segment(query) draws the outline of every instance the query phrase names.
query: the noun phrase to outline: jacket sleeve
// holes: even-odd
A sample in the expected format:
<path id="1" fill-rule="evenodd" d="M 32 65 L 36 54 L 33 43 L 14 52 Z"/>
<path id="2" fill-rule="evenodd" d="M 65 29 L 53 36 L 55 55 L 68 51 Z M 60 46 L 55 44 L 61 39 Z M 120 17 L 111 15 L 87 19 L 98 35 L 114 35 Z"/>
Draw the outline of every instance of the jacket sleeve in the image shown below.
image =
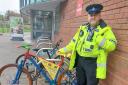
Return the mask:
<path id="1" fill-rule="evenodd" d="M 79 35 L 80 29 L 80 27 L 77 32 L 69 43 L 64 47 L 58 50 L 62 53 L 67 53 L 72 52 L 73 48 L 74 48 L 75 44 L 76 43 L 78 39 L 77 39 Z"/>
<path id="2" fill-rule="evenodd" d="M 109 52 L 114 51 L 116 47 L 117 41 L 114 34 L 111 29 L 110 29 L 103 34 L 105 35 L 101 35 L 97 36 L 96 42 L 99 46 L 100 47 L 104 49 L 105 49 L 105 51 Z M 112 28 L 110 27 L 106 26 L 108 27 L 107 28 Z M 105 28 L 104 27 L 104 29 L 105 29 Z"/>

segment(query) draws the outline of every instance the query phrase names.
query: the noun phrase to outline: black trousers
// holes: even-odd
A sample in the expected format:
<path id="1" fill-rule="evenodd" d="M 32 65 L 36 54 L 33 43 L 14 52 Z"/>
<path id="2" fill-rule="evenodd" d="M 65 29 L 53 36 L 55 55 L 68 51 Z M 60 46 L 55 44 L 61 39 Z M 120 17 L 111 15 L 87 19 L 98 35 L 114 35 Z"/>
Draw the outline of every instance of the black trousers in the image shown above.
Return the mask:
<path id="1" fill-rule="evenodd" d="M 99 79 L 96 78 L 96 69 L 97 67 L 96 62 L 96 58 L 88 58 L 82 57 L 77 54 L 77 58 L 78 60 L 77 61 L 76 70 L 77 84 L 80 85 L 98 85 Z"/>

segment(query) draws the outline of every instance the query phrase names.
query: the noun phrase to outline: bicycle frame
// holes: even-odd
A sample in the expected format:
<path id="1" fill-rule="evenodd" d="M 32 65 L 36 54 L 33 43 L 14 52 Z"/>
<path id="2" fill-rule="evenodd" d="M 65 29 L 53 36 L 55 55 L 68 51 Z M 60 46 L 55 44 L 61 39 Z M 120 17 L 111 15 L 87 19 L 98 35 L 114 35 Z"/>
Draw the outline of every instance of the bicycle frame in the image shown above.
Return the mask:
<path id="1" fill-rule="evenodd" d="M 39 72 L 45 79 L 47 81 L 51 84 L 50 85 L 56 84 L 58 74 L 61 70 L 60 69 L 63 63 L 64 59 L 63 57 L 62 60 L 59 64 L 58 63 L 59 69 L 57 71 L 57 72 L 54 79 L 52 79 L 47 75 L 46 74 L 46 70 L 45 72 L 46 68 L 45 70 L 40 67 L 40 63 L 36 63 L 38 62 L 34 59 L 32 58 L 35 57 L 36 57 L 38 60 L 39 56 L 36 56 L 28 51 L 30 50 L 29 48 L 25 54 L 24 53 L 25 57 L 24 55 L 24 60 L 22 60 L 18 66 L 18 69 L 16 73 L 15 79 L 13 80 L 13 84 L 16 84 L 20 81 L 18 81 L 20 77 L 20 76 L 22 73 L 23 68 L 27 59 L 31 61 L 32 63 L 36 68 Z M 39 58 L 41 58 L 45 60 L 47 60 L 41 57 Z M 49 60 L 48 62 L 50 62 Z"/>

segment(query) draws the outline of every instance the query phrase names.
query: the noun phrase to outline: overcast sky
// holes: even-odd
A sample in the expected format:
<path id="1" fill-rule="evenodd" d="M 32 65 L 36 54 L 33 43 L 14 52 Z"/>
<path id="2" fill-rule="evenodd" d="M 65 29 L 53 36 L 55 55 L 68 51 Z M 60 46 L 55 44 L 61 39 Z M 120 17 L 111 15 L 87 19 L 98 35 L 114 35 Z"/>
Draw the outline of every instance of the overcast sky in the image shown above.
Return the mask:
<path id="1" fill-rule="evenodd" d="M 0 0 L 0 13 L 4 13 L 8 10 L 12 10 L 18 12 L 19 12 L 19 0 Z"/>

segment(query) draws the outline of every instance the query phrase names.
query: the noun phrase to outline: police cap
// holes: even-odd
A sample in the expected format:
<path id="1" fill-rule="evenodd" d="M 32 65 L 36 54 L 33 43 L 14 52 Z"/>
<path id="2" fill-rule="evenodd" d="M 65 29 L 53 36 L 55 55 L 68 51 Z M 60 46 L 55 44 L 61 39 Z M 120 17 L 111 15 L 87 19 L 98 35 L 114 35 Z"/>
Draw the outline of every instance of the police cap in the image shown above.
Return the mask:
<path id="1" fill-rule="evenodd" d="M 86 12 L 87 10 L 88 14 L 92 14 L 90 15 L 100 13 L 103 8 L 103 5 L 99 4 L 90 4 L 92 5 L 88 5 L 86 8 Z"/>

